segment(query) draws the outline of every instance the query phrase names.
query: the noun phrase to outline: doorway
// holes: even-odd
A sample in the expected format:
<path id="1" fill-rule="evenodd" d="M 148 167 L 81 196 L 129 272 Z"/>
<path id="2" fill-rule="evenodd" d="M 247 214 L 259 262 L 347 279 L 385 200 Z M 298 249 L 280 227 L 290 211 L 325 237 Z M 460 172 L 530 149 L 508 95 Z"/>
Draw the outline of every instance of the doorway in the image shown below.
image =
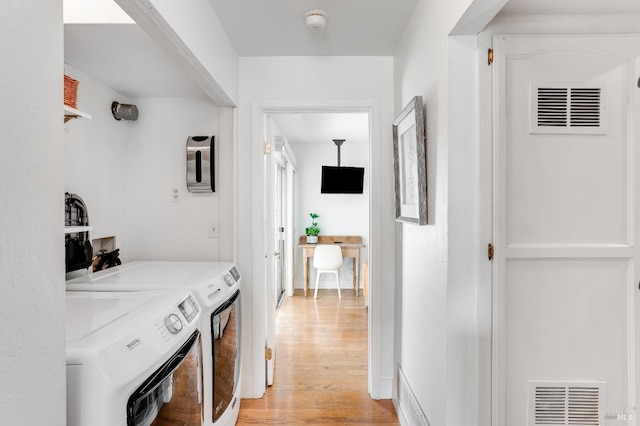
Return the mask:
<path id="1" fill-rule="evenodd" d="M 370 309 L 368 319 L 368 359 L 368 384 L 369 394 L 376 400 L 391 393 L 387 386 L 391 384 L 391 380 L 381 380 L 381 353 L 385 351 L 380 338 L 381 324 L 378 296 L 380 283 L 374 271 L 379 268 L 380 250 L 382 237 L 379 232 L 371 232 L 381 228 L 380 186 L 370 184 L 377 180 L 376 171 L 380 170 L 380 151 L 375 148 L 380 146 L 380 104 L 375 101 L 346 101 L 332 101 L 280 103 L 256 103 L 253 108 L 254 136 L 254 149 L 260 148 L 260 152 L 254 151 L 254 153 L 264 158 L 263 136 L 265 129 L 265 116 L 275 114 L 298 113 L 316 113 L 339 112 L 346 113 L 363 112 L 368 114 L 369 142 L 369 152 L 366 165 L 368 171 L 374 171 L 366 178 L 371 190 L 368 202 L 369 235 L 370 239 L 366 249 L 369 261 L 370 278 L 369 282 L 370 296 Z M 255 317 L 255 325 L 256 335 L 253 340 L 257 348 L 264 344 L 274 344 L 273 335 L 275 320 L 275 304 L 268 300 L 275 300 L 275 286 L 267 284 L 265 279 L 265 286 L 256 286 L 256 297 L 264 301 L 262 309 L 264 321 L 260 320 L 260 316 Z M 256 245 L 256 259 L 264 259 L 262 268 L 265 278 L 272 276 L 273 266 L 269 252 L 271 245 L 267 243 L 267 235 L 264 235 L 261 251 Z M 258 383 L 260 369 L 265 372 L 261 377 L 266 377 L 266 365 L 260 351 L 253 351 L 253 368 L 258 372 L 255 376 L 254 388 L 258 394 L 260 389 L 265 389 L 265 382 Z M 262 212 L 268 211 L 264 195 L 269 184 L 262 187 Z M 272 355 L 278 356 L 274 348 L 270 347 Z M 260 330 L 264 330 L 264 337 L 260 338 Z M 265 223 L 263 218 L 258 221 Z"/>
<path id="2" fill-rule="evenodd" d="M 266 189 L 267 206 L 272 203 L 273 218 L 266 219 L 267 224 L 273 221 L 273 283 L 275 290 L 273 306 L 277 312 L 284 293 L 283 282 L 285 277 L 291 277 L 287 294 L 292 295 L 298 289 L 298 297 L 305 286 L 304 281 L 309 280 L 314 287 L 315 270 L 309 265 L 310 274 L 304 275 L 302 249 L 298 247 L 299 239 L 304 238 L 305 230 L 311 223 L 310 213 L 320 215 L 315 221 L 320 223 L 321 238 L 331 236 L 357 236 L 367 245 L 369 240 L 369 185 L 363 183 L 361 193 L 353 194 L 322 193 L 321 182 L 324 166 L 360 167 L 368 173 L 370 136 L 369 131 L 369 114 L 365 112 L 328 112 L 268 114 L 265 118 L 265 140 L 272 141 L 266 171 L 272 175 L 272 180 L 267 176 L 264 181 L 273 182 Z M 344 290 L 350 290 L 349 284 L 358 279 L 358 288 L 362 287 L 363 278 L 353 271 L 361 271 L 368 258 L 366 248 L 361 250 L 359 260 L 345 256 L 345 264 L 339 273 Z M 295 163 L 296 190 L 292 198 L 296 201 L 291 205 L 293 226 L 285 227 L 287 204 L 287 186 L 291 186 L 285 171 Z M 319 287 L 335 289 L 335 279 L 332 275 L 330 280 L 321 280 Z M 273 359 L 267 362 L 267 385 L 271 384 Z M 272 359 L 277 356 L 277 341 L 270 346 Z M 294 260 L 289 269 L 284 267 L 288 257 Z M 338 151 L 334 138 L 341 141 Z M 360 297 L 361 305 L 364 310 L 364 300 Z M 285 249 L 290 245 L 292 250 Z"/>

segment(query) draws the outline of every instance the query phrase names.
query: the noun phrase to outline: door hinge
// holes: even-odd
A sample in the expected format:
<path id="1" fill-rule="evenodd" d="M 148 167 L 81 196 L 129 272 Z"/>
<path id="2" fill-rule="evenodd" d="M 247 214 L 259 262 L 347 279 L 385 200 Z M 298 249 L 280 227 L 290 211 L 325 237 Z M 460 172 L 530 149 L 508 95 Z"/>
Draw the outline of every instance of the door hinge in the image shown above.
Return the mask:
<path id="1" fill-rule="evenodd" d="M 488 258 L 490 261 L 493 260 L 494 256 L 494 247 L 490 242 L 488 245 Z"/>
<path id="2" fill-rule="evenodd" d="M 271 144 L 269 142 L 265 141 L 264 144 L 264 155 L 269 155 L 271 152 Z"/>
<path id="3" fill-rule="evenodd" d="M 489 48 L 487 54 L 487 62 L 489 66 L 493 63 L 494 58 L 494 54 L 493 49 Z"/>
<path id="4" fill-rule="evenodd" d="M 271 360 L 273 355 L 272 353 L 272 349 L 268 347 L 265 347 L 265 358 L 268 362 L 269 361 Z"/>

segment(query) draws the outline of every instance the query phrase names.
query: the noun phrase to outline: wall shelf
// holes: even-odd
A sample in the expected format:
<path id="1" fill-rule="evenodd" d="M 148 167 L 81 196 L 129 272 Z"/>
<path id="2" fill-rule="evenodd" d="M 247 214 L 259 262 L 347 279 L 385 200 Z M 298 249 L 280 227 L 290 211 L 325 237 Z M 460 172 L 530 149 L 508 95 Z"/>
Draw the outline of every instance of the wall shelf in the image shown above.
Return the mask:
<path id="1" fill-rule="evenodd" d="M 65 227 L 65 234 L 75 233 L 82 232 L 87 232 L 92 230 L 92 226 L 75 226 L 71 227 Z"/>
<path id="2" fill-rule="evenodd" d="M 72 119 L 73 118 L 80 118 L 91 119 L 91 115 L 71 107 L 64 105 L 64 121 L 65 123 Z"/>

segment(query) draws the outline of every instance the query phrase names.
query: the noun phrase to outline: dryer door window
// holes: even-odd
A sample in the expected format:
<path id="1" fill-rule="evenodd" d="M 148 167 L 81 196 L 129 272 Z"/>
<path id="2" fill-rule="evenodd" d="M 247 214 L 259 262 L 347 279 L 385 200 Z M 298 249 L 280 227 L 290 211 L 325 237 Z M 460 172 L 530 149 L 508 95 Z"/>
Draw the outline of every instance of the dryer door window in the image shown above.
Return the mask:
<path id="1" fill-rule="evenodd" d="M 134 393 L 129 399 L 127 407 L 127 426 L 167 426 L 171 425 L 200 426 L 203 418 L 202 401 L 201 393 L 202 387 L 201 365 L 202 353 L 200 333 L 196 330 L 189 339 L 172 357 L 149 377 Z"/>
<path id="2" fill-rule="evenodd" d="M 211 327 L 213 351 L 213 400 L 212 421 L 216 422 L 223 414 L 229 405 L 233 407 L 235 403 L 234 398 L 239 380 L 240 355 L 239 344 L 240 292 L 239 290 L 229 299 L 211 314 Z"/>

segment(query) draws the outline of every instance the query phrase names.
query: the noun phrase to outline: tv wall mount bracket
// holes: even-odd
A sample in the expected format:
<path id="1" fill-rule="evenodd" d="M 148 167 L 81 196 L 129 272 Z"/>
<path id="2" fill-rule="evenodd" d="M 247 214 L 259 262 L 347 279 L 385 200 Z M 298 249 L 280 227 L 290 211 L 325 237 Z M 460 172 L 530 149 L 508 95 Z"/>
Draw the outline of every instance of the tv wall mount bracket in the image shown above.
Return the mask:
<path id="1" fill-rule="evenodd" d="M 341 147 L 342 145 L 345 141 L 345 139 L 333 139 L 333 141 L 335 144 L 337 148 L 337 167 L 340 167 L 341 165 Z"/>

